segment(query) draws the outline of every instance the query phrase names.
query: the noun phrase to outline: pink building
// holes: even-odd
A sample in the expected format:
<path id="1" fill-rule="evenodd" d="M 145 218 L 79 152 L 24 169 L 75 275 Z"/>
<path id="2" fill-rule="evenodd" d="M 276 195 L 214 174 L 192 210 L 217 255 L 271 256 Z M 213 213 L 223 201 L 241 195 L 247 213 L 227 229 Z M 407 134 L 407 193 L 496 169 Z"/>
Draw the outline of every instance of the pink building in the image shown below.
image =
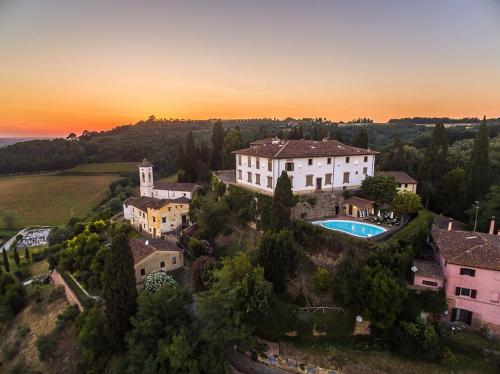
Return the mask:
<path id="1" fill-rule="evenodd" d="M 452 230 L 451 222 L 448 229 L 432 228 L 432 244 L 444 278 L 444 289 L 448 304 L 450 321 L 457 321 L 466 323 L 474 327 L 480 327 L 485 325 L 500 333 L 500 235 L 494 235 L 494 220 L 489 234 L 475 232 Z M 432 278 L 426 281 L 436 282 Z M 415 277 L 416 281 L 424 279 Z"/>

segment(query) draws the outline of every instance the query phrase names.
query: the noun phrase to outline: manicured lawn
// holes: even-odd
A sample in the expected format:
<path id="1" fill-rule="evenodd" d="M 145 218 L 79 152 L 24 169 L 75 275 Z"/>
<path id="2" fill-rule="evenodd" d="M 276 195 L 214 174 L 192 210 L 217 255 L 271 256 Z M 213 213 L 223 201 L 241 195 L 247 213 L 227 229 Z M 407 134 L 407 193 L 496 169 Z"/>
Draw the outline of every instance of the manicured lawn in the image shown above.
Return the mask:
<path id="1" fill-rule="evenodd" d="M 23 176 L 0 177 L 0 212 L 12 212 L 15 217 L 15 227 L 20 228 L 33 225 L 45 225 L 52 226 L 66 223 L 71 216 L 84 217 L 106 197 L 110 183 L 118 179 L 118 175 L 73 176 L 43 175 L 23 175 Z M 5 229 L 3 220 L 0 220 L 0 231 Z"/>
<path id="2" fill-rule="evenodd" d="M 72 168 L 65 171 L 65 173 L 72 173 L 95 174 L 104 174 L 123 173 L 127 173 L 136 170 L 138 166 L 138 162 L 109 162 L 105 163 L 96 163 L 82 164 Z"/>

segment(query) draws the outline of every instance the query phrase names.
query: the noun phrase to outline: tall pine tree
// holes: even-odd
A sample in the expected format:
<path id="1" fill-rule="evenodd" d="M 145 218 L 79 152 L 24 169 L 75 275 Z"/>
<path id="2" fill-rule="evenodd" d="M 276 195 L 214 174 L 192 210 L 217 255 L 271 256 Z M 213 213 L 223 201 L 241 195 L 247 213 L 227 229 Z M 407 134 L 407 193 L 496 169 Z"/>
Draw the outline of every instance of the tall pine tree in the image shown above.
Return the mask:
<path id="1" fill-rule="evenodd" d="M 284 170 L 278 179 L 274 193 L 272 205 L 272 213 L 271 226 L 274 232 L 280 231 L 291 227 L 291 209 L 294 204 L 291 182 L 286 172 Z"/>
<path id="2" fill-rule="evenodd" d="M 103 288 L 103 296 L 105 300 L 105 313 L 109 328 L 110 336 L 110 340 L 118 351 L 125 349 L 125 334 L 131 329 L 130 318 L 136 312 L 136 302 L 137 294 L 133 255 L 127 237 L 124 233 L 119 233 L 113 239 L 105 261 L 105 268 L 102 276 Z"/>
<path id="3" fill-rule="evenodd" d="M 8 257 L 4 246 L 3 250 L 3 254 L 2 252 L 3 257 L 3 261 L 6 272 L 10 272 L 10 266 Z"/>
<path id="4" fill-rule="evenodd" d="M 210 166 L 212 170 L 217 170 L 221 169 L 221 161 L 224 139 L 224 130 L 221 121 L 217 121 L 213 126 L 211 138 L 212 147 L 211 151 L 210 162 Z"/>
<path id="5" fill-rule="evenodd" d="M 20 261 L 20 259 L 19 254 L 17 250 L 17 246 L 16 243 L 13 247 L 13 256 L 14 262 L 15 262 L 17 267 L 19 267 Z"/>
<path id="6" fill-rule="evenodd" d="M 236 128 L 229 130 L 224 138 L 223 152 L 222 155 L 222 167 L 225 169 L 235 169 L 235 155 L 231 152 L 242 148 L 241 135 L 239 129 Z"/>
<path id="7" fill-rule="evenodd" d="M 368 134 L 366 128 L 362 127 L 364 128 L 360 128 L 353 140 L 352 146 L 365 149 L 369 148 L 368 147 Z"/>
<path id="8" fill-rule="evenodd" d="M 185 167 L 186 177 L 186 181 L 190 182 L 194 182 L 198 180 L 197 173 L 196 164 L 198 155 L 198 151 L 196 147 L 192 131 L 189 131 L 186 136 L 185 147 L 186 164 Z"/>
<path id="9" fill-rule="evenodd" d="M 179 183 L 180 182 L 184 182 L 186 171 L 186 158 L 183 145 L 184 144 L 180 143 L 177 145 L 176 156 L 176 166 L 178 178 Z"/>
<path id="10" fill-rule="evenodd" d="M 475 138 L 473 148 L 467 170 L 467 185 L 466 189 L 469 202 L 477 200 L 488 193 L 491 182 L 491 168 L 489 154 L 489 131 L 486 122 L 486 117 L 484 117 L 483 121 Z"/>
<path id="11" fill-rule="evenodd" d="M 443 124 L 436 124 L 434 128 L 428 143 L 424 157 L 419 166 L 418 179 L 422 187 L 421 191 L 425 200 L 425 206 L 427 207 L 432 196 L 435 196 L 435 192 L 439 185 L 442 177 L 448 170 L 447 162 L 448 148 L 448 142 L 445 128 Z"/>

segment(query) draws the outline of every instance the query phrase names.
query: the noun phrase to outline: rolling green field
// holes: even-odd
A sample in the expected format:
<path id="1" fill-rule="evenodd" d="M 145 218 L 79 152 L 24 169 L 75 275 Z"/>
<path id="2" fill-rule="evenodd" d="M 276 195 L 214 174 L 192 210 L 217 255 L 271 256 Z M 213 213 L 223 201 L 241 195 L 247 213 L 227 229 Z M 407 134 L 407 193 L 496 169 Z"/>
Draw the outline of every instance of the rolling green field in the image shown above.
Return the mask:
<path id="1" fill-rule="evenodd" d="M 33 225 L 57 225 L 66 223 L 71 216 L 84 217 L 106 197 L 110 183 L 120 178 L 116 175 L 64 175 L 46 174 L 44 175 L 31 175 L 0 177 L 0 216 L 5 212 L 12 212 L 15 217 L 15 227 L 20 228 Z M 5 231 L 4 222 L 0 219 L 0 232 Z M 103 168 L 110 168 L 109 164 L 103 164 Z"/>
<path id="2" fill-rule="evenodd" d="M 77 166 L 67 170 L 63 173 L 71 173 L 94 174 L 110 174 L 125 173 L 136 170 L 138 166 L 138 162 L 109 162 L 107 163 L 97 163 L 81 164 Z"/>

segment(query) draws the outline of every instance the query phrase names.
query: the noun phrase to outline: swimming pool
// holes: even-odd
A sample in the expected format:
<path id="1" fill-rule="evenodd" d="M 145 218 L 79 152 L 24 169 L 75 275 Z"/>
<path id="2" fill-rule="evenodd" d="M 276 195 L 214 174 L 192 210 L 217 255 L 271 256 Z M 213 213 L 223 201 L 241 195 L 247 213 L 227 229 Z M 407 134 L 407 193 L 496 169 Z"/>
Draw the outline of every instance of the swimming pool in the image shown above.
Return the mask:
<path id="1" fill-rule="evenodd" d="M 335 220 L 316 221 L 312 223 L 321 226 L 328 229 L 342 232 L 351 235 L 364 238 L 367 238 L 378 235 L 388 230 L 384 229 L 386 228 L 362 222 L 353 221 L 345 220 L 339 220 L 335 219 Z"/>

